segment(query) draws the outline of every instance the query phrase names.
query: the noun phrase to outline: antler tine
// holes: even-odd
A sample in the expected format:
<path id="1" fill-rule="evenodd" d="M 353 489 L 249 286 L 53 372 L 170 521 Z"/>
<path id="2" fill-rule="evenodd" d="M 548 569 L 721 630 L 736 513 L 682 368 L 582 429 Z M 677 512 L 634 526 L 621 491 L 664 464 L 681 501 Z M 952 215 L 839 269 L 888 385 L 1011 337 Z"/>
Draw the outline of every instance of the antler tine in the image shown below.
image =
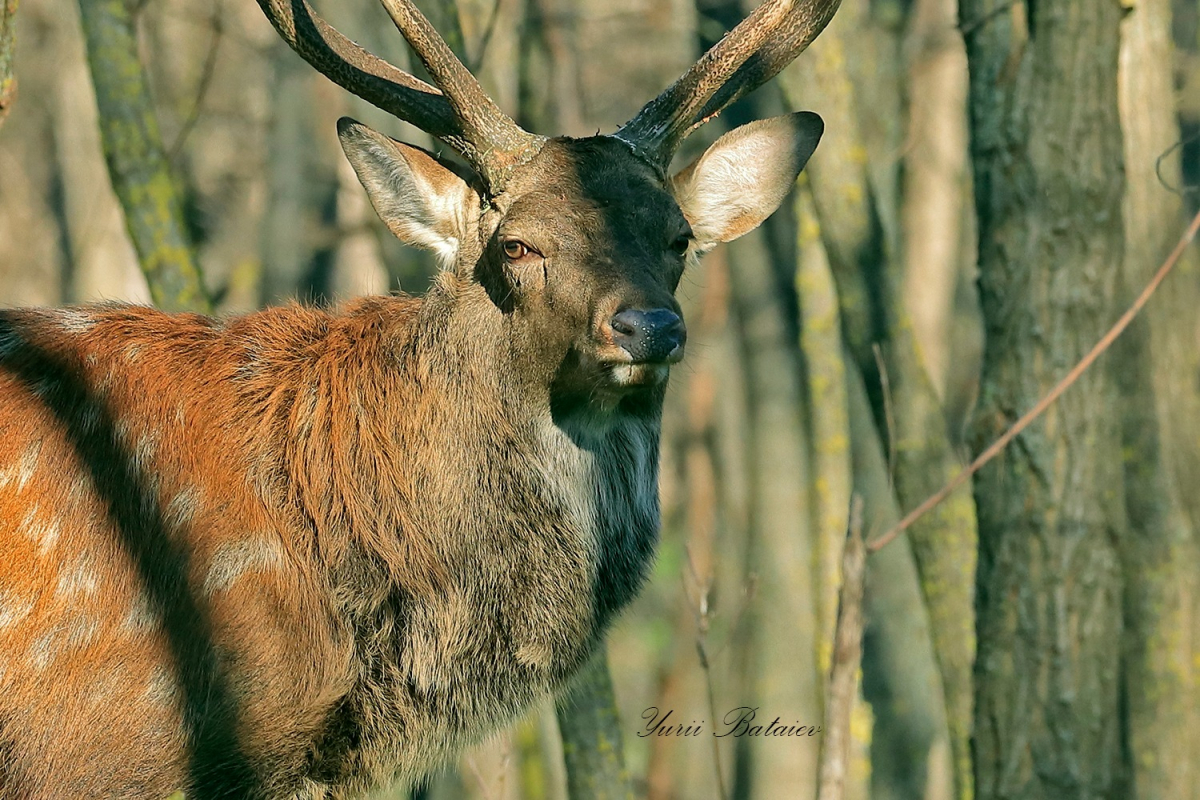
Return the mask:
<path id="1" fill-rule="evenodd" d="M 510 168 L 534 153 L 542 140 L 523 131 L 494 105 L 425 19 L 416 12 L 424 27 L 418 38 L 428 53 L 430 40 L 440 42 L 474 89 L 461 90 L 462 76 L 444 67 L 436 69 L 416 45 L 412 45 L 437 82 L 449 77 L 453 89 L 441 91 L 359 47 L 319 17 L 305 0 L 257 0 L 264 13 L 288 45 L 326 77 L 356 95 L 399 118 L 408 121 L 459 151 L 476 169 L 492 191 L 501 189 Z M 446 57 L 439 55 L 434 63 L 443 64 Z"/>
<path id="2" fill-rule="evenodd" d="M 806 48 L 826 26 L 840 5 L 841 0 L 767 0 L 710 49 L 678 80 L 648 104 L 615 134 L 651 159 L 666 167 L 681 141 L 697 127 L 716 116 L 731 103 L 773 77 Z"/>
<path id="3" fill-rule="evenodd" d="M 257 0 L 269 20 L 287 44 L 321 73 L 344 88 L 393 115 L 406 120 L 457 148 L 463 144 L 461 127 L 450 104 L 437 89 L 368 52 L 342 35 L 314 12 L 305 0 Z"/>
<path id="4" fill-rule="evenodd" d="M 476 145 L 482 157 L 476 165 L 491 188 L 499 189 L 512 168 L 526 161 L 539 150 L 544 139 L 524 131 L 496 105 L 425 17 L 410 0 L 380 0 L 389 15 L 445 96 L 462 126 L 464 135 Z"/>

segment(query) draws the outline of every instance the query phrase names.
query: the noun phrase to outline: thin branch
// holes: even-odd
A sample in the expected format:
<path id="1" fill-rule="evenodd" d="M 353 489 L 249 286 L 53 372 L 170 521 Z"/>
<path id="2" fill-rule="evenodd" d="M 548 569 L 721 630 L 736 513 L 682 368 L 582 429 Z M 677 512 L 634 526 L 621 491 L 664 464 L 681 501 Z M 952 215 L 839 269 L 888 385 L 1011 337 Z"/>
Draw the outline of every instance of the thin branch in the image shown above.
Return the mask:
<path id="1" fill-rule="evenodd" d="M 211 31 L 209 46 L 204 61 L 193 104 L 168 151 L 167 160 L 173 164 L 177 162 L 186 141 L 199 120 L 203 105 L 215 74 L 216 58 L 224 31 L 221 0 L 214 0 L 210 21 Z"/>
<path id="2" fill-rule="evenodd" d="M 1018 0 L 1010 0 L 1003 3 L 973 20 L 965 21 L 959 25 L 960 32 L 964 39 L 995 19 L 1014 7 Z"/>
<path id="3" fill-rule="evenodd" d="M 482 67 L 490 44 L 496 29 L 503 0 L 495 0 L 490 14 L 479 43 L 474 57 L 468 64 L 468 69 L 473 73 L 478 73 Z"/>
<path id="4" fill-rule="evenodd" d="M 709 595 L 711 588 L 711 579 L 701 581 L 695 567 L 690 547 L 686 547 L 688 570 L 697 589 L 698 595 L 696 602 L 692 609 L 695 616 L 697 629 L 696 640 L 697 653 L 705 679 L 709 712 L 715 724 L 717 717 L 714 684 L 711 673 L 710 659 L 707 647 L 707 636 L 710 626 L 709 607 Z M 716 736 L 712 737 L 713 755 L 718 785 L 719 797 L 724 800 L 729 796 L 726 790 L 726 784 L 720 755 L 719 740 Z"/>
<path id="5" fill-rule="evenodd" d="M 1186 137 L 1179 139 L 1156 158 L 1155 165 L 1155 175 L 1160 185 L 1168 191 L 1181 197 L 1200 190 L 1200 185 L 1192 184 L 1184 184 L 1178 187 L 1172 185 L 1162 173 L 1162 164 L 1178 150 L 1200 139 L 1200 133 L 1194 133 Z"/>
<path id="6" fill-rule="evenodd" d="M 834 640 L 834 649 L 828 689 L 819 768 L 818 800 L 843 800 L 849 769 L 851 734 L 851 713 L 857 693 L 858 676 L 861 665 L 863 628 L 864 624 L 862 606 L 864 589 L 866 552 L 862 535 L 863 500 L 857 494 L 852 500 L 848 533 L 843 554 L 843 580 L 839 598 L 839 611 Z"/>
<path id="7" fill-rule="evenodd" d="M 484 800 L 492 800 L 493 796 L 487 781 L 473 756 L 468 756 L 465 760 L 470 771 L 475 780 Z"/>
<path id="8" fill-rule="evenodd" d="M 867 550 L 873 553 L 890 543 L 922 516 L 937 506 L 997 455 L 1016 437 L 1052 405 L 1113 343 L 1125 330 L 1179 261 L 1187 247 L 1200 231 L 1200 213 L 1197 213 L 1175 247 L 1128 309 L 1093 347 L 1052 390 L 987 448 L 968 466 L 963 469 L 941 489 L 929 497 L 886 532 L 867 544 Z"/>

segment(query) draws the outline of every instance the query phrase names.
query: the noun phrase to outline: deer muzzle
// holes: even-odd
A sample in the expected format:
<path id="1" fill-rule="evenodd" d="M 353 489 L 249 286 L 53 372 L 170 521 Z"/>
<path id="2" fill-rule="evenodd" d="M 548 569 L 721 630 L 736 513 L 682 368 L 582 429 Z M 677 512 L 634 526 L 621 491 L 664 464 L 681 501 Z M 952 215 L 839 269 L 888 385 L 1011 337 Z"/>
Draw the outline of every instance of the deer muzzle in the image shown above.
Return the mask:
<path id="1" fill-rule="evenodd" d="M 610 320 L 613 342 L 627 352 L 634 363 L 657 364 L 671 364 L 682 360 L 686 338 L 686 329 L 682 318 L 672 310 L 666 308 L 646 309 L 626 309 L 617 313 Z"/>

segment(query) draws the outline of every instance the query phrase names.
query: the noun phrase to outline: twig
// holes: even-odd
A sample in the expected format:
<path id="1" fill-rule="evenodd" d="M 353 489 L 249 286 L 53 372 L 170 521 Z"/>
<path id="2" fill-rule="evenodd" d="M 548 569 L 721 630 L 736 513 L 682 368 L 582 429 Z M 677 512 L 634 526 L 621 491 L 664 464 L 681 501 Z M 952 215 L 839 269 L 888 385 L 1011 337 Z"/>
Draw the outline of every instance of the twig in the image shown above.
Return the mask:
<path id="1" fill-rule="evenodd" d="M 998 454 L 1062 395 L 1112 344 L 1124 331 L 1145 305 L 1182 256 L 1184 252 L 1200 230 L 1200 213 L 1196 214 L 1175 247 L 1131 305 L 1095 345 L 1067 374 L 1062 380 L 1029 411 L 1019 419 L 973 461 L 937 492 L 929 497 L 886 532 L 866 545 L 869 552 L 876 552 L 896 538 L 922 516 L 937 506 Z"/>
<path id="2" fill-rule="evenodd" d="M 973 20 L 963 22 L 960 26 L 960 33 L 964 39 L 978 30 L 1016 5 L 1017 0 L 1009 0 L 977 18 Z"/>
<path id="3" fill-rule="evenodd" d="M 1193 193 L 1200 189 L 1200 185 L 1192 184 L 1184 184 L 1179 187 L 1172 186 L 1162 172 L 1162 163 L 1178 150 L 1200 139 L 1200 131 L 1179 139 L 1156 158 L 1155 165 L 1155 173 L 1158 183 L 1167 190 L 1181 197 L 1189 193 Z"/>
<path id="4" fill-rule="evenodd" d="M 468 64 L 469 71 L 476 74 L 483 65 L 488 49 L 497 26 L 502 0 L 495 0 L 493 7 L 482 35 L 474 58 Z"/>
<path id="5" fill-rule="evenodd" d="M 189 112 L 168 151 L 168 161 L 173 164 L 177 162 L 186 141 L 199 120 L 203 104 L 211 85 L 212 80 L 215 74 L 216 58 L 224 29 L 222 17 L 222 8 L 220 0 L 215 0 L 210 20 L 211 30 L 210 41 L 197 87 L 195 99 Z"/>
<path id="6" fill-rule="evenodd" d="M 856 686 L 861 663 L 863 627 L 862 603 L 864 590 L 866 553 L 862 535 L 862 498 L 856 495 L 852 500 L 848 533 L 843 554 L 843 580 L 839 598 L 839 610 L 834 639 L 834 648 L 827 699 L 819 768 L 818 800 L 843 800 L 849 767 L 851 734 L 851 713 L 857 693 Z"/>
<path id="7" fill-rule="evenodd" d="M 485 800 L 492 800 L 492 794 L 483 774 L 473 756 L 468 756 L 465 760 Z"/>
<path id="8" fill-rule="evenodd" d="M 715 725 L 717 717 L 714 688 L 711 671 L 709 654 L 707 648 L 707 636 L 709 628 L 709 604 L 708 600 L 711 587 L 711 580 L 701 581 L 695 568 L 690 548 L 686 548 L 688 570 L 697 589 L 698 595 L 693 610 L 696 620 L 697 631 L 696 638 L 697 653 L 705 679 L 707 698 L 710 713 Z M 719 740 L 716 736 L 711 737 L 720 800 L 724 800 L 728 798 L 720 755 Z"/>

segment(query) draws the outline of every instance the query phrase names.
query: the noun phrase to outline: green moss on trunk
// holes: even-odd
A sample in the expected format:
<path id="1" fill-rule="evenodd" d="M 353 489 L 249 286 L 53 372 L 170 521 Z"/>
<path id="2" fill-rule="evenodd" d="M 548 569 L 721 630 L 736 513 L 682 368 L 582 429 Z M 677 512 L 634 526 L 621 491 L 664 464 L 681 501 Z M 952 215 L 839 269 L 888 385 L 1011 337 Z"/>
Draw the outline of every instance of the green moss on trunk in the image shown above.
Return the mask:
<path id="1" fill-rule="evenodd" d="M 556 709 L 566 763 L 569 797 L 573 800 L 633 800 L 624 760 L 623 741 L 605 652 L 601 650 L 585 666 L 568 691 L 556 704 Z"/>
<path id="2" fill-rule="evenodd" d="M 187 237 L 179 192 L 164 151 L 143 65 L 139 60 L 133 9 L 125 0 L 79 0 L 87 50 L 87 55 L 97 99 L 104 152 L 112 184 L 124 212 L 126 225 L 156 305 L 167 310 L 211 311 L 211 305 Z"/>

